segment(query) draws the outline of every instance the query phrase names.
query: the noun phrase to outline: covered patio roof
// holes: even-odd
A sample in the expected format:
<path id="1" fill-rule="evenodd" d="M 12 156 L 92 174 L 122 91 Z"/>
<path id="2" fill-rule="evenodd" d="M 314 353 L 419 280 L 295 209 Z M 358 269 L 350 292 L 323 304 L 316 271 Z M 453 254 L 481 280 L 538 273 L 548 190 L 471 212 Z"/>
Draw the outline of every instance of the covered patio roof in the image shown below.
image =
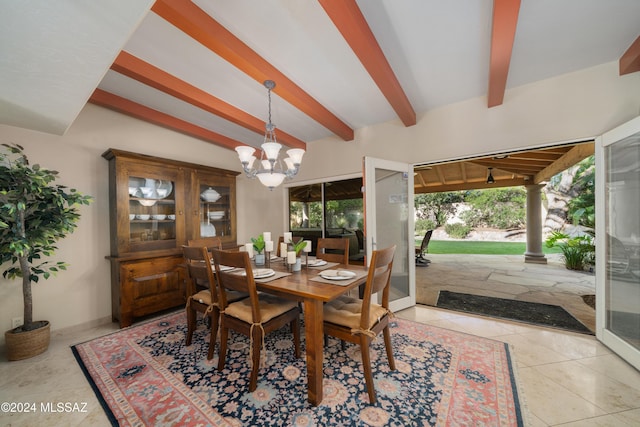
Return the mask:
<path id="1" fill-rule="evenodd" d="M 594 154 L 594 140 L 589 140 L 540 149 L 508 152 L 485 157 L 414 166 L 414 193 L 417 194 L 516 186 L 520 186 L 544 183 L 557 174 Z M 325 183 L 325 196 L 327 200 L 340 200 L 361 198 L 362 178 L 353 178 Z M 302 202 L 321 201 L 321 183 L 307 185 L 290 188 L 290 200 Z M 494 183 L 487 183 L 490 168 Z"/>
<path id="2" fill-rule="evenodd" d="M 491 188 L 540 184 L 548 181 L 551 177 L 590 156 L 594 153 L 594 140 L 584 141 L 541 149 L 509 152 L 480 158 L 414 166 L 414 194 Z M 487 183 L 490 168 L 494 183 Z"/>

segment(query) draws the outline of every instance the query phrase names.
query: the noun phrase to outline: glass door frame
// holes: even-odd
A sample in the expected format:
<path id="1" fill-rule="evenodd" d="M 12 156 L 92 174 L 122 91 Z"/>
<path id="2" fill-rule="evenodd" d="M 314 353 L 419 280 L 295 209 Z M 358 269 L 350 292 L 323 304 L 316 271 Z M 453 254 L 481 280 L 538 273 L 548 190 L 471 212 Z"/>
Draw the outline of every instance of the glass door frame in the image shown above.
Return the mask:
<path id="1" fill-rule="evenodd" d="M 408 295 L 398 299 L 390 301 L 390 310 L 397 311 L 416 305 L 416 290 L 415 273 L 414 210 L 413 165 L 405 163 L 364 156 L 363 161 L 363 173 L 365 185 L 364 193 L 366 254 L 370 254 L 376 247 L 377 235 L 376 216 L 376 169 L 383 169 L 407 174 L 407 236 L 408 236 L 406 257 L 408 277 Z M 397 251 L 394 260 L 394 270 L 398 261 L 403 258 Z M 366 265 L 370 263 L 370 257 L 366 257 Z"/>
<path id="2" fill-rule="evenodd" d="M 596 338 L 637 369 L 640 369 L 640 351 L 607 328 L 607 311 L 609 307 L 607 283 L 607 228 L 608 217 L 607 196 L 605 189 L 608 167 L 606 163 L 605 152 L 608 147 L 625 138 L 640 132 L 640 116 L 622 125 L 605 133 L 596 139 L 595 149 L 596 175 L 596 302 Z"/>

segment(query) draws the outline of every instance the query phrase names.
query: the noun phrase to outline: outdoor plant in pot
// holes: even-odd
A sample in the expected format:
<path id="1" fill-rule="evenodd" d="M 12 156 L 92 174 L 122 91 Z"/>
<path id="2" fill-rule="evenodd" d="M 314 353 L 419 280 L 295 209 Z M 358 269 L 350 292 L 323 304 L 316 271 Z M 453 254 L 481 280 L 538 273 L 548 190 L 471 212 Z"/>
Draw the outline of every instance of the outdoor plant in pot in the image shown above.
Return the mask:
<path id="1" fill-rule="evenodd" d="M 65 186 L 53 184 L 58 175 L 57 171 L 41 168 L 38 164 L 30 165 L 21 145 L 2 144 L 0 148 L 0 264 L 4 267 L 3 277 L 7 279 L 22 278 L 23 307 L 24 324 L 5 333 L 8 360 L 19 360 L 34 356 L 47 350 L 50 336 L 49 322 L 45 320 L 33 321 L 32 282 L 38 282 L 40 278 L 48 279 L 51 275 L 66 269 L 67 264 L 61 261 L 50 261 L 42 258 L 51 256 L 57 248 L 56 242 L 76 229 L 79 218 L 78 205 L 89 204 L 91 198 Z"/>

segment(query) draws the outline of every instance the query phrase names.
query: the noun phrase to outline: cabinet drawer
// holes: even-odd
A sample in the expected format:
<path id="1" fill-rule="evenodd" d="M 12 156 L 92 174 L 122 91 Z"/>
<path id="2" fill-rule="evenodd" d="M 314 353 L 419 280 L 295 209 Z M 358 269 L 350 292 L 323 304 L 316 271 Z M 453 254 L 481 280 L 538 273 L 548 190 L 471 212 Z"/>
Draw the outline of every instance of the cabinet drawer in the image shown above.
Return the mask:
<path id="1" fill-rule="evenodd" d="M 139 260 L 121 262 L 119 268 L 120 283 L 118 297 L 114 299 L 114 303 L 118 304 L 119 312 L 118 318 L 121 326 L 128 326 L 133 322 L 134 318 L 139 317 L 166 309 L 180 306 L 185 304 L 185 272 L 182 264 L 184 259 L 180 256 L 170 256 Z"/>

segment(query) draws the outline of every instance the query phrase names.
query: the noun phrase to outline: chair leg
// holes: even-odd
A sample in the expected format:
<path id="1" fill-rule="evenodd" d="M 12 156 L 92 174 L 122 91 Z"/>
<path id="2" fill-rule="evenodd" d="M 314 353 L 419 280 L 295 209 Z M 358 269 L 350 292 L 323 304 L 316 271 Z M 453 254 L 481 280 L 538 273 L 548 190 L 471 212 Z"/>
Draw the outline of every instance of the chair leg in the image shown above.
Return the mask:
<path id="1" fill-rule="evenodd" d="M 362 360 L 363 368 L 368 395 L 370 400 L 370 404 L 376 404 L 376 394 L 373 379 L 371 365 L 369 350 L 369 345 L 370 343 L 368 337 L 361 335 L 360 342 Z"/>
<path id="2" fill-rule="evenodd" d="M 215 306 L 209 317 L 211 322 L 210 335 L 210 340 L 207 358 L 209 360 L 213 359 L 213 355 L 217 337 L 219 325 L 219 316 L 220 318 L 219 310 Z"/>
<path id="3" fill-rule="evenodd" d="M 227 345 L 228 333 L 228 329 L 224 323 L 224 319 L 221 319 L 220 330 L 220 348 L 219 352 L 218 371 L 222 371 L 224 368 L 226 359 Z"/>
<path id="4" fill-rule="evenodd" d="M 257 380 L 260 367 L 260 357 L 262 342 L 262 328 L 254 327 L 252 335 L 252 346 L 251 350 L 252 360 L 252 369 L 250 374 L 250 378 L 249 391 L 252 392 L 257 388 Z"/>
<path id="5" fill-rule="evenodd" d="M 191 305 L 191 301 L 190 299 L 186 309 L 187 315 L 187 324 L 188 328 L 187 333 L 186 340 L 185 344 L 188 346 L 191 345 L 192 339 L 193 334 L 196 328 L 196 311 Z"/>
<path id="6" fill-rule="evenodd" d="M 389 365 L 391 370 L 396 370 L 392 347 L 391 342 L 389 326 L 388 325 L 383 329 L 383 333 L 386 351 Z"/>

